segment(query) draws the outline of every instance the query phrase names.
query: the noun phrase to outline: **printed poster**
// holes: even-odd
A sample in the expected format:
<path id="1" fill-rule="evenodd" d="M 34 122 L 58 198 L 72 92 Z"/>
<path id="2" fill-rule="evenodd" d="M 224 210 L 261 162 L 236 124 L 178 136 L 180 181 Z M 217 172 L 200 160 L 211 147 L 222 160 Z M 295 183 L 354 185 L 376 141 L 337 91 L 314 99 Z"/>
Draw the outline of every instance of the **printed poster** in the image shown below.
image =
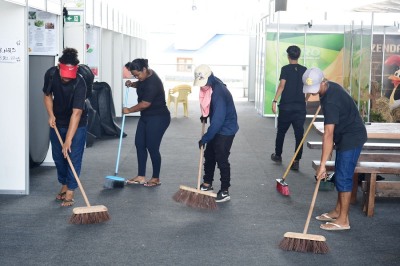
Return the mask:
<path id="1" fill-rule="evenodd" d="M 57 15 L 42 11 L 34 9 L 30 9 L 28 13 L 28 20 L 29 42 L 29 55 L 50 55 L 54 56 L 58 54 L 57 24 Z"/>

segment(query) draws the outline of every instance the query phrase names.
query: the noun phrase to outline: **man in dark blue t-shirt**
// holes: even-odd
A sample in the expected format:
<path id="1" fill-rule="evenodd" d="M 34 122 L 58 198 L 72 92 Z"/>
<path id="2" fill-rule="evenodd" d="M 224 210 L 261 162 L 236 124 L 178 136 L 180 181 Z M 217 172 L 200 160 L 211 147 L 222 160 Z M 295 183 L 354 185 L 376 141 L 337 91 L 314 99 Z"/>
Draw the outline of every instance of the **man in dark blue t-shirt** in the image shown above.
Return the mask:
<path id="1" fill-rule="evenodd" d="M 303 90 L 305 94 L 319 95 L 324 117 L 324 128 L 322 152 L 320 166 L 316 173 L 317 179 L 322 179 L 326 177 L 326 161 L 330 158 L 334 144 L 336 149 L 335 168 L 335 183 L 338 194 L 336 206 L 333 210 L 316 217 L 317 221 L 318 220 L 327 222 L 319 227 L 325 230 L 349 230 L 350 226 L 348 214 L 353 184 L 353 174 L 362 148 L 367 139 L 367 133 L 363 121 L 352 97 L 338 84 L 325 79 L 322 71 L 317 68 L 311 68 L 306 71 L 303 76 L 304 87 Z"/>
<path id="2" fill-rule="evenodd" d="M 302 91 L 303 84 L 302 81 L 302 77 L 307 68 L 297 63 L 301 53 L 299 46 L 288 46 L 287 51 L 289 64 L 282 67 L 280 77 L 280 82 L 275 95 L 272 105 L 272 109 L 273 113 L 277 114 L 277 102 L 280 97 L 279 107 L 278 124 L 275 146 L 275 153 L 271 154 L 271 159 L 276 162 L 282 162 L 282 157 L 281 157 L 285 135 L 291 124 L 293 127 L 296 141 L 295 150 L 296 151 L 302 140 L 304 133 L 304 125 L 306 117 L 306 106 L 305 97 Z M 302 157 L 302 147 L 301 147 L 295 158 L 291 167 L 292 170 L 299 170 L 299 162 Z"/>

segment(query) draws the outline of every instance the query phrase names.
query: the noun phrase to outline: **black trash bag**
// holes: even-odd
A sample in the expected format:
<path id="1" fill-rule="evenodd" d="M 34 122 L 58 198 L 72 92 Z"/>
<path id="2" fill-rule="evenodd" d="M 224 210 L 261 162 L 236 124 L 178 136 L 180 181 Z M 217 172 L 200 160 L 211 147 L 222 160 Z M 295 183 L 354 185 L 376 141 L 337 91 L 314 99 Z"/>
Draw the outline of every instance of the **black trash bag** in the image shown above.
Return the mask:
<path id="1" fill-rule="evenodd" d="M 86 103 L 86 107 L 88 111 L 88 119 L 87 132 L 86 143 L 86 147 L 91 147 L 96 139 L 102 138 L 101 137 L 101 129 L 100 118 L 96 111 L 92 106 L 89 100 L 87 98 Z"/>
<path id="2" fill-rule="evenodd" d="M 96 111 L 100 119 L 101 131 L 101 136 L 114 136 L 119 137 L 121 133 L 121 128 L 116 122 L 115 109 L 113 101 L 111 88 L 108 83 L 104 82 L 94 82 L 92 95 L 89 99 L 90 103 L 95 111 Z M 126 137 L 128 135 L 125 133 L 123 133 L 123 137 Z"/>

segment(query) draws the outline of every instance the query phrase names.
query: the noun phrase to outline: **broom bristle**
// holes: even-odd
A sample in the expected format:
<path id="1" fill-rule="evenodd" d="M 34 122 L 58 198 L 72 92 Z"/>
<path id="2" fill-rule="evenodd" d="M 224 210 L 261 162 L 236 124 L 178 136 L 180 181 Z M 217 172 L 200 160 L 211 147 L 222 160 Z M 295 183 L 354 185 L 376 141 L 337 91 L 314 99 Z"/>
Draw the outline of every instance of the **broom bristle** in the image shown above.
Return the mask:
<path id="1" fill-rule="evenodd" d="M 208 191 L 201 191 L 201 190 L 185 186 L 180 186 L 180 189 L 174 194 L 173 199 L 177 202 L 183 203 L 187 205 L 188 207 L 204 209 L 210 210 L 214 210 L 217 209 L 217 205 L 215 201 L 216 194 L 212 192 Z"/>
<path id="2" fill-rule="evenodd" d="M 283 250 L 288 251 L 305 252 L 309 252 L 321 254 L 325 254 L 329 252 L 329 249 L 326 242 L 324 241 L 313 240 L 307 239 L 302 239 L 296 238 L 284 237 L 282 241 L 280 242 L 279 247 Z"/>
<path id="3" fill-rule="evenodd" d="M 199 194 L 195 193 L 193 194 L 196 196 L 192 197 L 192 199 L 190 207 L 195 208 L 202 208 L 203 206 L 202 204 L 204 200 L 204 196 L 203 194 Z"/>
<path id="4" fill-rule="evenodd" d="M 70 217 L 69 223 L 74 224 L 93 224 L 105 222 L 111 219 L 108 212 L 106 211 L 102 211 L 104 212 L 87 213 L 77 214 L 72 214 L 71 219 Z"/>
<path id="5" fill-rule="evenodd" d="M 190 195 L 190 192 L 182 189 L 179 189 L 173 196 L 173 198 L 176 202 L 181 203 L 187 204 L 186 203 Z"/>
<path id="6" fill-rule="evenodd" d="M 69 221 L 72 224 L 92 224 L 104 222 L 110 220 L 110 215 L 109 215 L 107 207 L 103 205 L 99 205 L 95 206 L 83 207 L 78 207 L 73 209 L 73 213 Z"/>
<path id="7" fill-rule="evenodd" d="M 311 234 L 299 233 L 291 232 L 287 232 L 284 234 L 284 238 L 279 245 L 280 249 L 301 252 L 309 252 L 325 254 L 329 251 L 329 249 L 326 243 L 326 239 L 324 236 Z"/>
<path id="8" fill-rule="evenodd" d="M 210 210 L 214 210 L 218 209 L 217 204 L 214 197 L 209 196 L 205 196 L 203 203 L 203 208 L 206 209 Z"/>
<path id="9" fill-rule="evenodd" d="M 289 187 L 287 186 L 282 186 L 281 190 L 281 194 L 285 196 L 289 196 L 290 192 L 289 191 Z"/>
<path id="10" fill-rule="evenodd" d="M 122 188 L 124 188 L 126 182 L 125 180 L 121 181 L 114 180 L 108 179 L 107 178 L 104 182 L 103 187 L 105 189 Z"/>
<path id="11" fill-rule="evenodd" d="M 214 210 L 218 209 L 216 202 L 214 197 L 202 194 L 192 192 L 190 197 L 187 203 L 187 206 L 194 208 L 204 209 L 209 210 Z"/>
<path id="12" fill-rule="evenodd" d="M 276 187 L 277 191 L 282 194 L 282 195 L 287 196 L 290 194 L 289 189 L 289 187 L 287 183 L 282 179 L 276 179 L 277 184 Z"/>
<path id="13" fill-rule="evenodd" d="M 197 197 L 199 194 L 192 192 L 190 192 L 188 199 L 186 203 L 187 206 L 191 207 L 195 207 L 195 205 L 197 201 Z"/>
<path id="14" fill-rule="evenodd" d="M 105 179 L 103 186 L 103 188 L 108 189 L 118 188 L 122 188 L 124 187 L 126 183 L 126 179 L 122 177 L 116 176 L 106 176 Z"/>

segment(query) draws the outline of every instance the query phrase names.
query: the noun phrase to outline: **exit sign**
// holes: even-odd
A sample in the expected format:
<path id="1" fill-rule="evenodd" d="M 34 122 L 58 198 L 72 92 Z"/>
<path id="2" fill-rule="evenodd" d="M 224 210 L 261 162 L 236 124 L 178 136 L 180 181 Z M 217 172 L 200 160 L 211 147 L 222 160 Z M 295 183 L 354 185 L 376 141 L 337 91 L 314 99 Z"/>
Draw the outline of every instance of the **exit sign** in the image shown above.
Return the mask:
<path id="1" fill-rule="evenodd" d="M 80 15 L 68 15 L 66 18 L 66 22 L 80 22 Z"/>

